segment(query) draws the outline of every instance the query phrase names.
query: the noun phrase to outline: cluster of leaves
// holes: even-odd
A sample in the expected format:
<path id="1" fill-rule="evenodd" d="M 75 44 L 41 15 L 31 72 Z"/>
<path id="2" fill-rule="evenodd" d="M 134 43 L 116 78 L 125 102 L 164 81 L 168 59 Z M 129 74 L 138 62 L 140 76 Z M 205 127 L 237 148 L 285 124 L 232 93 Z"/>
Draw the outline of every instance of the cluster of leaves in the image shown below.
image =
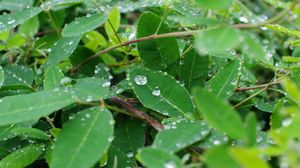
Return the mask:
<path id="1" fill-rule="evenodd" d="M 0 0 L 0 168 L 46 167 L 57 168 L 118 167 L 180 168 L 198 167 L 219 168 L 244 168 L 300 167 L 300 113 L 300 46 L 300 26 L 300 1 L 263 0 L 122 0 Z"/>

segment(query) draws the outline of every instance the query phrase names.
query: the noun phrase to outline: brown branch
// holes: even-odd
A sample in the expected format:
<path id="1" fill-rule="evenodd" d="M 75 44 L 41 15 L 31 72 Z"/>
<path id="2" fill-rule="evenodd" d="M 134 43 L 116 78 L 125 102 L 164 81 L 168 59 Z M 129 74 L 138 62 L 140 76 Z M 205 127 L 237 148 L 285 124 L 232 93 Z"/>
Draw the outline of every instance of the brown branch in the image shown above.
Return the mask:
<path id="1" fill-rule="evenodd" d="M 120 98 L 116 97 L 114 97 L 110 99 L 112 100 L 112 101 L 124 107 L 129 111 L 133 113 L 137 116 L 141 118 L 142 119 L 143 119 L 147 122 L 158 131 L 163 129 L 164 128 L 162 124 L 153 118 L 152 118 L 145 113 L 135 108 L 130 104 L 124 100 Z"/>
<path id="2" fill-rule="evenodd" d="M 236 87 L 235 92 L 240 92 L 252 90 L 259 89 L 272 86 L 272 85 L 276 85 L 280 83 L 280 81 L 273 81 L 275 82 L 265 84 L 257 85 L 256 86 L 244 87 L 237 88 Z"/>

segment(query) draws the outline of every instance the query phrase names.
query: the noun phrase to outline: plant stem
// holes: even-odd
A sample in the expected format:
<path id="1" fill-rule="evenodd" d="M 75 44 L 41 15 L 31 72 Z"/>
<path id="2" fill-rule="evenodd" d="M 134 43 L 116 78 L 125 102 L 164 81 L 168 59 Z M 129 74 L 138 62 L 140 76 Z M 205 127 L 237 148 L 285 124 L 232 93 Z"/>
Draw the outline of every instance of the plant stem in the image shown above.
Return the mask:
<path id="1" fill-rule="evenodd" d="M 96 53 L 82 62 L 74 68 L 72 69 L 71 70 L 72 73 L 77 72 L 82 66 L 95 59 L 99 56 L 104 54 L 117 48 L 144 41 L 148 41 L 148 40 L 164 38 L 173 37 L 179 37 L 190 36 L 198 33 L 202 30 L 191 30 L 193 31 L 188 31 L 174 32 L 162 34 L 154 34 L 140 38 L 124 42 L 121 42 L 121 43 L 110 47 L 100 51 Z"/>
<path id="2" fill-rule="evenodd" d="M 240 92 L 252 90 L 257 89 L 263 88 L 267 86 L 270 87 L 268 86 L 276 85 L 280 83 L 280 81 L 275 81 L 275 82 L 264 84 L 253 86 L 248 87 L 244 87 L 236 88 L 235 92 Z"/>
<path id="3" fill-rule="evenodd" d="M 264 91 L 268 89 L 272 84 L 276 84 L 280 83 L 280 80 L 278 79 L 273 82 L 267 84 L 261 85 L 260 84 L 259 88 L 264 88 L 255 93 L 251 95 L 234 106 L 234 108 L 237 108 L 243 104 L 259 94 Z"/>
<path id="4" fill-rule="evenodd" d="M 163 129 L 163 125 L 159 122 L 156 119 L 152 118 L 145 113 L 135 108 L 130 104 L 124 100 L 120 98 L 116 97 L 112 97 L 114 98 L 111 98 L 111 100 L 124 107 L 128 110 L 133 113 L 137 116 L 144 120 L 157 130 L 159 131 Z"/>
<path id="5" fill-rule="evenodd" d="M 241 24 L 236 24 L 231 27 L 238 28 L 253 28 L 260 27 L 265 25 L 270 24 L 282 19 L 285 16 L 292 10 L 295 8 L 296 3 L 292 3 L 288 9 L 284 10 L 277 15 L 263 22 L 259 23 Z"/>

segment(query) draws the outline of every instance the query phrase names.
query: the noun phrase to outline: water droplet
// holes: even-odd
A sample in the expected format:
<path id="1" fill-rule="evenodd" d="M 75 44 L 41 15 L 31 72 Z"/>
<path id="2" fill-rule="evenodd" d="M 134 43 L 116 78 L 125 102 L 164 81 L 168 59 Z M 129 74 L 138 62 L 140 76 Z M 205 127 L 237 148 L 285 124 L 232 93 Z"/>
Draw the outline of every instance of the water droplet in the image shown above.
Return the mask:
<path id="1" fill-rule="evenodd" d="M 240 21 L 244 23 L 248 23 L 249 22 L 248 18 L 247 18 L 243 16 L 242 15 L 239 19 Z"/>
<path id="2" fill-rule="evenodd" d="M 137 85 L 141 85 L 141 86 L 146 84 L 147 82 L 147 77 L 143 75 L 139 75 L 135 76 L 134 80 Z"/>
<path id="3" fill-rule="evenodd" d="M 161 91 L 160 90 L 158 87 L 154 87 L 156 88 L 152 91 L 152 95 L 155 96 L 160 96 Z"/>
<path id="4" fill-rule="evenodd" d="M 73 80 L 72 79 L 68 77 L 65 77 L 61 79 L 60 82 L 62 85 L 67 84 L 65 83 L 69 83 Z"/>
<path id="5" fill-rule="evenodd" d="M 134 153 L 132 152 L 128 152 L 127 155 L 128 158 L 130 158 L 134 156 Z"/>
<path id="6" fill-rule="evenodd" d="M 213 143 L 215 145 L 219 145 L 221 142 L 218 140 L 214 140 Z"/>
<path id="7" fill-rule="evenodd" d="M 282 125 L 285 127 L 287 127 L 292 124 L 292 119 L 291 118 L 287 118 L 283 120 L 282 121 Z"/>
<path id="8" fill-rule="evenodd" d="M 175 163 L 172 161 L 170 161 L 164 164 L 164 168 L 176 168 L 177 167 Z"/>
<path id="9" fill-rule="evenodd" d="M 90 118 L 90 114 L 88 113 L 86 113 L 85 116 L 86 118 Z"/>
<path id="10" fill-rule="evenodd" d="M 107 81 L 101 85 L 104 87 L 109 87 L 111 84 L 111 82 L 109 81 Z"/>
<path id="11" fill-rule="evenodd" d="M 8 24 L 12 24 L 16 22 L 15 21 L 14 19 L 9 21 L 8 20 Z"/>

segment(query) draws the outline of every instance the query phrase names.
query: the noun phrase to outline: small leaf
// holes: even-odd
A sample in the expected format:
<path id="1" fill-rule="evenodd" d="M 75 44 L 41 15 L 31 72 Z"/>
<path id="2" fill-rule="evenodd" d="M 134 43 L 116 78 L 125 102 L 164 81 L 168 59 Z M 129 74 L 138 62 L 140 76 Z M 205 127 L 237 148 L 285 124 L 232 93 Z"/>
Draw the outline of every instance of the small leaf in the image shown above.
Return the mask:
<path id="1" fill-rule="evenodd" d="M 29 37 L 31 37 L 35 35 L 38 31 L 39 27 L 39 21 L 37 16 L 35 17 L 34 17 L 28 20 L 21 25 L 20 24 L 19 31 L 20 32 L 25 35 Z"/>
<path id="2" fill-rule="evenodd" d="M 34 79 L 34 75 L 32 69 L 28 67 L 16 65 L 10 65 L 12 66 L 8 66 L 4 68 L 3 68 L 5 75 L 4 86 L 13 85 L 25 85 L 30 86 L 32 83 Z"/>
<path id="3" fill-rule="evenodd" d="M 186 119 L 175 118 L 171 118 L 174 120 L 169 119 L 164 123 L 164 127 L 165 129 L 159 132 L 156 136 L 154 141 L 152 145 L 153 148 L 158 148 L 164 150 L 168 152 L 176 152 L 192 144 L 201 140 L 207 136 L 209 134 L 210 130 L 208 126 L 205 122 L 194 120 L 196 121 L 190 121 Z"/>
<path id="4" fill-rule="evenodd" d="M 97 13 L 93 14 L 89 14 L 86 16 L 75 19 L 76 20 L 72 22 L 64 27 L 62 34 L 64 37 L 79 36 L 87 32 L 91 31 L 95 29 L 101 25 L 104 24 L 107 19 L 107 16 L 100 14 Z"/>
<path id="5" fill-rule="evenodd" d="M 256 139 L 257 135 L 256 137 L 257 131 L 256 133 L 257 126 L 257 122 L 256 117 L 254 113 L 251 112 L 246 116 L 245 121 L 245 126 L 247 133 L 246 131 L 247 135 L 247 142 L 248 146 L 252 146 L 256 143 Z"/>
<path id="6" fill-rule="evenodd" d="M 239 165 L 233 160 L 229 154 L 228 149 L 226 146 L 217 146 L 207 151 L 204 155 L 204 161 L 208 168 L 239 168 Z"/>
<path id="7" fill-rule="evenodd" d="M 239 72 L 240 74 L 240 63 L 237 61 L 233 61 L 222 69 L 208 82 L 208 86 L 211 90 L 211 92 L 215 94 L 218 97 L 225 99 L 232 95 L 234 92 L 237 85 L 238 77 Z"/>
<path id="8" fill-rule="evenodd" d="M 52 153 L 52 157 L 50 163 L 50 168 L 73 168 L 92 167 L 101 157 L 108 149 L 113 133 L 113 125 L 114 121 L 112 116 L 108 110 L 101 108 L 96 107 L 94 108 L 90 108 L 82 111 L 73 119 L 67 122 L 60 133 L 54 146 Z"/>
<path id="9" fill-rule="evenodd" d="M 145 144 L 145 127 L 143 127 L 141 122 L 134 120 L 127 120 L 123 122 L 120 122 L 118 127 L 115 128 L 115 137 L 113 142 L 112 143 L 113 145 L 129 156 L 129 158 L 134 156 L 139 148 L 143 147 Z"/>
<path id="10" fill-rule="evenodd" d="M 178 46 L 177 42 L 175 38 L 160 38 L 162 39 L 157 39 L 140 42 L 138 44 L 138 50 L 145 66 L 155 70 L 160 70 L 158 69 L 165 70 L 170 65 L 175 63 L 179 59 L 180 55 Z M 159 17 L 154 14 L 150 12 L 146 12 L 141 15 L 138 25 L 137 32 L 137 38 L 140 38 L 151 35 L 156 33 L 158 27 L 160 26 L 158 33 L 159 34 L 165 33 L 169 33 L 170 29 L 168 25 L 164 22 L 160 25 L 161 21 Z"/>
<path id="11" fill-rule="evenodd" d="M 49 140 L 49 136 L 44 132 L 38 129 L 34 128 L 21 127 L 18 127 L 14 128 L 10 131 L 16 135 L 26 137 L 24 138 L 29 138 L 45 140 Z"/>
<path id="12" fill-rule="evenodd" d="M 246 135 L 245 134 L 245 130 L 241 118 L 237 112 L 230 106 L 229 105 L 224 103 L 221 99 L 215 96 L 214 94 L 204 90 L 200 89 L 195 89 L 197 90 L 194 90 L 193 94 L 195 98 L 195 102 L 197 106 L 200 111 L 204 116 L 209 124 L 219 130 L 222 131 L 232 138 L 235 139 L 244 139 Z"/>
<path id="13" fill-rule="evenodd" d="M 200 57 L 194 49 L 191 49 L 185 56 L 181 62 L 182 65 L 180 67 L 180 79 L 184 81 L 185 85 L 186 88 L 190 90 L 192 87 L 202 82 L 203 83 L 207 75 L 208 69 L 209 61 L 208 57 Z"/>
<path id="14" fill-rule="evenodd" d="M 78 80 L 74 88 L 75 94 L 79 100 L 83 101 L 84 102 L 89 102 L 98 100 L 107 96 L 109 92 L 110 81 L 109 81 L 102 79 L 93 77 L 91 78 L 82 78 Z"/>
<path id="15" fill-rule="evenodd" d="M 208 149 L 212 148 L 216 146 L 228 144 L 229 139 L 227 135 L 224 133 L 220 131 L 215 129 L 211 129 L 210 133 L 209 134 L 204 140 L 200 142 L 199 147 L 202 148 Z"/>
<path id="16" fill-rule="evenodd" d="M 72 97 L 72 93 L 68 90 L 58 89 L 54 89 L 56 90 L 42 91 L 28 94 L 20 95 L 5 97 L 0 100 L 0 125 L 4 125 L 8 124 L 17 123 L 25 121 L 35 120 L 45 115 L 51 114 L 51 113 L 64 107 L 76 101 Z"/>
<path id="17" fill-rule="evenodd" d="M 13 28 L 31 18 L 39 14 L 42 10 L 41 8 L 35 7 L 29 7 L 31 8 L 26 8 L 19 11 L 17 11 L 11 14 L 4 14 L 0 15 L 0 32 L 2 32 Z"/>
<path id="18" fill-rule="evenodd" d="M 129 154 L 122 151 L 118 148 L 113 145 L 111 145 L 109 150 L 108 153 L 108 161 L 106 166 L 110 168 L 125 167 L 135 167 L 135 165 L 134 156 L 130 157 L 126 156 Z"/>
<path id="19" fill-rule="evenodd" d="M 4 71 L 1 65 L 0 67 L 0 88 L 1 88 L 4 82 L 4 81 L 5 76 L 4 78 L 5 74 L 4 76 Z"/>
<path id="20" fill-rule="evenodd" d="M 45 72 L 44 85 L 44 90 L 50 90 L 56 88 L 60 86 L 60 81 L 64 76 L 63 72 L 56 66 L 50 66 L 49 68 L 48 66 L 46 73 Z"/>
<path id="21" fill-rule="evenodd" d="M 139 151 L 136 157 L 143 165 L 149 168 L 183 168 L 183 166 L 180 159 L 178 157 L 167 152 L 162 150 L 148 147 L 149 148 L 144 148 Z"/>
<path id="22" fill-rule="evenodd" d="M 231 148 L 230 151 L 229 151 L 232 156 L 242 167 L 247 168 L 254 168 L 252 167 L 259 168 L 270 168 L 270 167 L 267 162 L 262 159 L 260 154 L 258 151 L 245 148 L 239 147 L 233 147 L 235 148 Z"/>
<path id="23" fill-rule="evenodd" d="M 153 71 L 145 69 L 136 69 L 130 72 L 130 80 L 131 86 L 136 94 L 138 98 L 143 104 L 144 106 L 159 112 L 160 113 L 174 117 L 181 116 L 185 116 L 192 117 L 194 114 L 194 110 L 192 101 L 190 96 L 187 90 L 173 79 L 172 77 L 166 74 L 165 75 L 161 72 Z"/>
<path id="24" fill-rule="evenodd" d="M 69 58 L 69 57 L 75 50 L 79 42 L 80 42 L 81 36 L 76 36 L 74 37 L 64 37 L 62 38 L 58 41 L 51 47 L 51 51 L 48 57 L 48 61 L 47 59 L 46 65 L 55 65 Z"/>
<path id="25" fill-rule="evenodd" d="M 208 9 L 224 9 L 228 7 L 232 4 L 233 0 L 208 0 L 210 1 L 204 0 L 194 0 L 202 7 Z"/>
<path id="26" fill-rule="evenodd" d="M 120 12 L 117 6 L 113 8 L 110 13 L 108 17 L 108 19 L 106 23 L 105 24 L 105 29 L 106 33 L 111 41 L 112 41 L 114 45 L 115 44 L 119 43 L 118 38 L 118 37 L 114 34 L 118 31 L 120 23 L 121 15 L 120 17 Z"/>
<path id="27" fill-rule="evenodd" d="M 228 27 L 218 27 L 220 28 L 211 29 L 200 32 L 196 38 L 195 43 L 195 47 L 198 51 L 200 53 L 218 53 L 223 52 L 226 50 L 234 48 L 238 43 L 239 45 L 239 39 L 240 35 L 238 30 Z"/>
<path id="28" fill-rule="evenodd" d="M 43 153 L 44 147 L 45 146 L 40 144 L 36 144 L 34 145 L 32 144 L 17 150 L 5 157 L 0 161 L 0 167 L 3 168 L 23 168 L 28 166 L 32 163 L 39 158 L 39 156 Z"/>

